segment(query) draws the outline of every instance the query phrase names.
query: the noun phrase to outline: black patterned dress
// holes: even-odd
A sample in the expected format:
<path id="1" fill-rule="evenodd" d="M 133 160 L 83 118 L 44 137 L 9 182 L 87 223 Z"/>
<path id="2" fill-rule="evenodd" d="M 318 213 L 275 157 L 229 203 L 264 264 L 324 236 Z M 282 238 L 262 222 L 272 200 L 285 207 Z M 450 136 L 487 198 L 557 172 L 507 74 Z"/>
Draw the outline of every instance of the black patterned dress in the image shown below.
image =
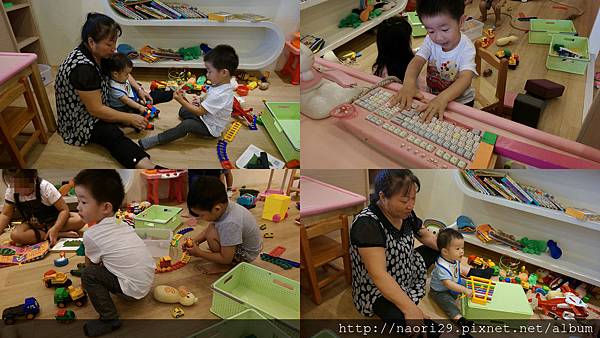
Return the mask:
<path id="1" fill-rule="evenodd" d="M 410 216 L 404 220 L 400 230 L 394 227 L 385 216 L 377 204 L 373 203 L 356 215 L 350 231 L 351 242 L 350 253 L 352 272 L 352 281 L 353 301 L 358 311 L 365 316 L 370 316 L 374 314 L 373 305 L 377 299 L 383 296 L 367 272 L 366 268 L 358 252 L 360 247 L 381 247 L 385 248 L 386 267 L 388 272 L 416 305 L 425 296 L 426 271 L 426 264 L 420 253 L 414 251 L 414 237 L 421 227 L 422 221 L 412 212 Z"/>
<path id="2" fill-rule="evenodd" d="M 102 100 L 103 104 L 107 104 L 110 91 L 109 83 L 107 75 L 102 72 L 100 67 L 94 61 L 86 47 L 80 45 L 71 52 L 59 68 L 56 80 L 56 100 L 58 123 L 58 131 L 65 143 L 77 146 L 81 146 L 89 143 L 92 134 L 92 130 L 99 119 L 90 114 L 81 100 L 73 83 L 75 81 L 82 84 L 89 83 L 92 78 L 96 79 L 100 78 L 100 86 L 102 94 Z M 87 70 L 87 72 L 80 72 L 74 73 L 76 66 Z"/>

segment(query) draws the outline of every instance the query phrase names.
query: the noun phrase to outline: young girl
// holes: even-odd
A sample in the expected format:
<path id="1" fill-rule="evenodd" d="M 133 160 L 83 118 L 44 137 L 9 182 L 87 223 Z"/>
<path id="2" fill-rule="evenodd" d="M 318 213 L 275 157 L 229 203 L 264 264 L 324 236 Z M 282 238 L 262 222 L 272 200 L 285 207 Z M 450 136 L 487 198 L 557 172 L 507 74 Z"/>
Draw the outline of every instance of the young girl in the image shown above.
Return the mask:
<path id="1" fill-rule="evenodd" d="M 377 37 L 377 43 L 378 55 L 375 63 L 373 66 L 373 74 L 382 77 L 391 76 L 395 76 L 403 81 L 408 65 L 414 56 L 411 46 L 411 40 L 412 28 L 408 22 L 403 18 L 398 16 L 394 16 L 384 21 L 378 26 Z"/>
<path id="2" fill-rule="evenodd" d="M 77 213 L 71 213 L 60 193 L 52 184 L 38 176 L 37 169 L 4 169 L 2 173 L 2 178 L 7 186 L 4 206 L 0 218 L 0 235 L 12 220 L 15 209 L 19 212 L 23 221 L 12 230 L 10 238 L 15 242 L 24 245 L 34 244 L 49 239 L 50 245 L 54 245 L 60 237 L 78 237 L 77 231 L 83 227 L 84 223 Z"/>

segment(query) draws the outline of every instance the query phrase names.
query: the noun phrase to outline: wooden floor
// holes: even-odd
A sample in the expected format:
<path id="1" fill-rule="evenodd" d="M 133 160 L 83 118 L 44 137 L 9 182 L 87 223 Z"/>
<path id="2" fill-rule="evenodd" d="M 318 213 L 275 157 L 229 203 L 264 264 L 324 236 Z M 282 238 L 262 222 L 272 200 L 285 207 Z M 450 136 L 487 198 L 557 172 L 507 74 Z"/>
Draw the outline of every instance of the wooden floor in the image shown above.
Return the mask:
<path id="1" fill-rule="evenodd" d="M 343 279 L 338 279 L 338 281 L 326 288 L 322 289 L 323 302 L 318 306 L 314 304 L 308 294 L 301 294 L 301 301 L 302 307 L 301 310 L 303 319 L 365 319 L 356 309 L 353 303 L 351 287 L 345 283 Z M 448 318 L 439 306 L 426 294 L 418 306 L 427 315 L 434 319 L 446 319 Z M 465 253 L 463 259 L 463 264 L 466 264 L 466 257 L 470 255 L 477 255 L 485 258 L 489 258 L 498 263 L 500 257 L 497 253 L 466 243 L 465 244 Z M 540 313 L 534 312 L 532 319 L 547 318 Z M 531 265 L 525 264 L 529 272 L 533 272 L 538 268 Z M 590 311 L 590 315 L 589 319 L 599 319 L 600 316 Z M 429 284 L 431 276 L 431 268 L 427 280 L 427 291 L 429 288 Z M 593 299 L 594 307 L 598 308 L 600 302 Z M 496 281 L 498 277 L 493 277 Z"/>
<path id="2" fill-rule="evenodd" d="M 92 144 L 81 147 L 66 145 L 58 133 L 54 133 L 50 138 L 47 145 L 37 144 L 26 157 L 27 165 L 32 168 L 61 168 L 67 165 L 71 168 L 121 168 L 120 164 L 113 159 L 105 149 L 97 145 Z M 147 151 L 154 163 L 171 168 L 221 168 L 216 151 L 217 139 L 204 139 L 194 135 L 189 135 L 184 138 L 171 143 L 153 148 Z M 289 84 L 289 78 L 282 78 L 276 73 L 271 73 L 270 80 L 270 88 L 264 92 L 258 89 L 252 91 L 245 98 L 247 106 L 254 109 L 253 113 L 259 113 L 266 109 L 262 101 L 291 102 L 299 102 L 299 87 Z M 231 161 L 235 162 L 251 143 L 283 161 L 283 158 L 265 128 L 260 125 L 258 131 L 252 131 L 244 127 L 239 132 L 233 142 L 228 145 L 227 152 Z M 161 110 L 160 119 L 155 121 L 155 130 L 137 133 L 129 127 L 126 135 L 136 142 L 140 138 L 159 133 L 175 126 L 179 123 L 178 113 L 180 106 L 176 101 L 156 105 Z M 134 77 L 148 89 L 151 80 L 168 80 L 168 69 L 139 68 L 134 70 Z M 54 83 L 46 88 L 51 105 L 56 114 Z M 0 148 L 0 167 L 9 166 L 9 155 Z M 17 101 L 16 105 L 25 104 Z"/>
<path id="3" fill-rule="evenodd" d="M 0 288 L 2 296 L 0 300 L 0 309 L 21 304 L 26 297 L 35 297 L 40 304 L 42 310 L 38 318 L 46 319 L 53 318 L 57 308 L 53 303 L 53 290 L 44 288 L 41 280 L 43 273 L 49 269 L 67 272 L 83 261 L 83 257 L 75 257 L 71 259 L 68 266 L 56 269 L 53 265 L 53 260 L 58 257 L 58 253 L 51 253 L 42 260 L 17 266 L 0 269 Z M 221 275 L 204 275 L 197 269 L 197 265 L 206 262 L 199 258 L 193 258 L 188 265 L 178 270 L 168 273 L 156 274 L 154 285 L 186 286 L 199 300 L 194 306 L 184 307 L 185 314 L 183 319 L 219 319 L 210 312 L 213 291 L 209 287 L 218 279 Z M 282 257 L 296 261 L 300 259 L 298 226 L 293 221 L 299 214 L 294 203 L 290 204 L 289 217 L 280 223 L 275 223 L 260 219 L 264 203 L 259 201 L 256 208 L 250 210 L 257 220 L 258 224 L 267 224 L 267 231 L 275 233 L 273 239 L 264 239 L 264 252 L 268 252 L 278 246 L 287 248 Z M 176 304 L 165 304 L 155 301 L 151 294 L 141 301 L 133 302 L 123 301 L 117 297 L 113 298 L 122 319 L 172 319 L 170 311 Z M 299 280 L 299 269 L 284 270 L 277 266 L 263 261 L 258 258 L 253 264 L 297 281 Z M 81 319 L 96 319 L 98 316 L 90 303 L 81 308 L 75 308 L 76 316 Z M 193 232 L 186 236 L 194 236 L 206 226 L 206 222 L 200 221 Z M 171 255 L 174 259 L 181 254 L 178 249 L 171 248 Z M 5 233 L 0 236 L 0 243 L 6 243 L 9 234 Z M 69 275 L 74 285 L 80 286 L 80 279 Z M 181 215 L 189 215 L 185 205 L 179 205 L 184 209 Z M 181 228 L 185 227 L 190 218 L 182 218 L 183 222 Z M 257 187 L 247 186 L 249 188 L 264 190 L 264 186 Z"/>
<path id="4" fill-rule="evenodd" d="M 537 45 L 528 43 L 528 36 L 526 32 L 518 30 L 510 26 L 510 18 L 503 14 L 501 24 L 496 30 L 496 37 L 515 35 L 520 39 L 507 47 L 521 56 L 520 64 L 516 70 L 509 70 L 507 87 L 508 91 L 524 93 L 525 82 L 529 79 L 536 79 L 545 78 L 564 85 L 566 89 L 562 97 L 549 101 L 540 118 L 538 129 L 572 140 L 576 139 L 582 124 L 583 95 L 585 86 L 584 82 L 585 76 L 550 70 L 546 70 L 545 63 L 549 45 Z M 528 16 L 534 16 L 547 19 L 565 19 L 578 12 L 576 9 L 570 8 L 566 10 L 551 8 L 556 4 L 549 0 L 534 0 L 523 3 L 516 1 L 506 0 L 502 11 L 516 18 L 521 11 Z M 336 53 L 350 50 L 355 51 L 362 51 L 362 55 L 352 67 L 370 73 L 377 56 L 376 38 L 374 29 L 335 49 Z M 580 36 L 589 36 L 592 27 L 600 4 L 600 0 L 564 0 L 563 2 L 577 7 L 584 11 L 583 15 L 574 19 L 574 24 Z M 495 91 L 496 73 L 488 78 L 478 77 L 473 82 L 473 87 L 480 91 L 481 95 L 488 100 L 493 100 Z M 465 13 L 477 19 L 481 16 L 478 7 L 479 1 L 475 0 L 472 4 L 467 6 Z M 494 22 L 494 14 L 489 14 L 484 28 L 489 28 Z M 413 38 L 413 48 L 419 47 L 424 38 Z M 526 29 L 530 26 L 525 22 L 516 22 L 516 26 Z M 500 47 L 494 45 L 489 47 L 493 53 Z M 480 109 L 481 105 L 476 101 L 475 106 Z"/>

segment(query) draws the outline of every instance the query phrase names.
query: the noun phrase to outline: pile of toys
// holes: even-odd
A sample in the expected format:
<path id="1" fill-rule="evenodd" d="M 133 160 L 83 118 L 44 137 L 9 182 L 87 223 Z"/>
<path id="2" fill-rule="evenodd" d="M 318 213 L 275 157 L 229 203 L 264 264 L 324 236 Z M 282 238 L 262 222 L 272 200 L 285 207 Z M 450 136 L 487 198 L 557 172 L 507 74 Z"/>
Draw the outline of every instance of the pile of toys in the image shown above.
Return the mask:
<path id="1" fill-rule="evenodd" d="M 351 14 L 341 20 L 338 25 L 339 28 L 350 27 L 355 28 L 359 27 L 362 23 L 372 19 L 380 16 L 383 12 L 393 8 L 396 6 L 396 2 L 389 0 L 361 0 L 358 8 L 353 9 Z"/>
<path id="2" fill-rule="evenodd" d="M 117 50 L 121 47 L 121 51 L 127 55 L 131 60 L 138 57 L 143 61 L 150 63 L 154 63 L 162 60 L 187 61 L 200 59 L 201 56 L 206 54 L 212 50 L 207 44 L 201 43 L 200 45 L 188 47 L 182 47 L 177 50 L 162 48 L 157 48 L 147 45 L 141 48 L 138 54 L 132 46 L 127 45 L 119 46 Z"/>
<path id="3" fill-rule="evenodd" d="M 128 204 L 126 210 L 122 210 L 120 209 L 116 212 L 115 217 L 116 215 L 117 220 L 122 221 L 129 225 L 133 227 L 135 222 L 134 219 L 136 215 L 142 212 L 148 208 L 153 204 L 147 201 L 143 201 L 141 202 L 134 202 Z"/>
<path id="4" fill-rule="evenodd" d="M 496 52 L 495 56 L 499 59 L 503 59 L 504 58 L 508 59 L 508 65 L 509 69 L 516 69 L 519 64 L 519 55 L 515 53 L 513 53 L 507 48 L 503 48 L 505 49 L 500 49 Z"/>

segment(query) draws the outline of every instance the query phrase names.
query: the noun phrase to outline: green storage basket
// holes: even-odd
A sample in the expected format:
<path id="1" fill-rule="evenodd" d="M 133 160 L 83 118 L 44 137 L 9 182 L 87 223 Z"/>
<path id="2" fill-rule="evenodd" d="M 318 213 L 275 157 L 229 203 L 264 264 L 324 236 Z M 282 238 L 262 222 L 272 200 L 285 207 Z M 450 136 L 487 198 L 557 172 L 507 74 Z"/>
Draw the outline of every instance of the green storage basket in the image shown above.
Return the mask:
<path id="1" fill-rule="evenodd" d="M 585 74 L 587 65 L 590 61 L 589 57 L 588 42 L 588 38 L 584 37 L 570 36 L 556 34 L 552 37 L 546 62 L 546 67 L 549 69 L 582 75 Z M 555 44 L 562 45 L 566 48 L 579 53 L 584 57 L 582 59 L 567 57 L 561 57 L 552 49 Z"/>
<path id="2" fill-rule="evenodd" d="M 264 102 L 267 109 L 261 116 L 262 121 L 269 134 L 286 162 L 293 160 L 300 160 L 300 102 Z"/>
<path id="3" fill-rule="evenodd" d="M 536 44 L 549 44 L 552 39 L 552 35 L 556 34 L 560 34 L 573 36 L 577 34 L 576 30 L 571 20 L 560 20 L 538 19 L 532 19 L 530 22 L 529 43 Z"/>
<path id="4" fill-rule="evenodd" d="M 203 330 L 188 337 L 189 338 L 221 338 L 244 337 L 253 335 L 257 338 L 292 338 L 275 325 L 253 309 L 248 309 L 228 319 L 222 321 Z"/>
<path id="5" fill-rule="evenodd" d="M 300 307 L 300 283 L 275 273 L 246 262 L 242 262 L 228 272 L 211 285 L 213 296 L 210 312 L 222 318 L 229 318 L 247 309 L 254 309 L 268 319 L 275 319 L 288 328 L 299 331 Z"/>
<path id="6" fill-rule="evenodd" d="M 409 12 L 407 13 L 408 17 L 408 21 L 412 27 L 412 36 L 417 37 L 424 36 L 428 33 L 427 32 L 416 12 Z"/>
<path id="7" fill-rule="evenodd" d="M 158 205 L 153 205 L 134 217 L 134 224 L 136 228 L 154 228 L 167 229 L 172 231 L 178 227 L 181 223 L 181 214 L 182 208 Z"/>

